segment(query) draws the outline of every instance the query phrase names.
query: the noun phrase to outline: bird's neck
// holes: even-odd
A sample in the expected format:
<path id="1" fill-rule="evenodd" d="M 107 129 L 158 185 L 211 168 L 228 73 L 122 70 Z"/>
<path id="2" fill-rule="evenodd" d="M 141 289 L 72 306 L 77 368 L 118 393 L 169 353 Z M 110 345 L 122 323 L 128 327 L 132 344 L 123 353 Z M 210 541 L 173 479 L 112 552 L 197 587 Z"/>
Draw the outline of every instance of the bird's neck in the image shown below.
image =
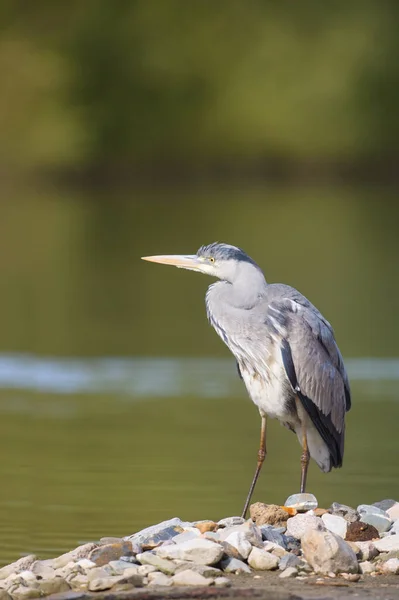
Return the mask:
<path id="1" fill-rule="evenodd" d="M 214 291 L 214 297 L 218 297 L 220 301 L 227 303 L 236 308 L 249 309 L 253 307 L 264 298 L 267 288 L 267 283 L 263 274 L 260 270 L 254 269 L 249 279 L 247 274 L 242 277 L 236 277 L 234 282 L 221 281 L 211 286 Z"/>

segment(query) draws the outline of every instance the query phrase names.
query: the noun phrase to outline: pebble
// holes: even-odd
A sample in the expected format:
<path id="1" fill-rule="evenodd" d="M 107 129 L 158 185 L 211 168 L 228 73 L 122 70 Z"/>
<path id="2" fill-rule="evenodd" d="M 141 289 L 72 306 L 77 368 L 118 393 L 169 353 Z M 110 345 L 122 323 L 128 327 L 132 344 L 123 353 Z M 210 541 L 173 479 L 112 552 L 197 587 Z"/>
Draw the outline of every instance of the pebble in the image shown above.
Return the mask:
<path id="1" fill-rule="evenodd" d="M 356 555 L 350 546 L 340 537 L 332 532 L 313 529 L 309 529 L 302 537 L 302 550 L 305 558 L 316 573 L 358 573 L 358 563 Z"/>
<path id="2" fill-rule="evenodd" d="M 269 505 L 259 502 L 250 505 L 250 515 L 252 520 L 259 526 L 266 524 L 278 526 L 285 526 L 287 520 L 289 516 L 288 512 L 278 505 L 270 504 Z"/>
<path id="3" fill-rule="evenodd" d="M 251 570 L 246 563 L 238 559 L 234 558 L 228 558 L 221 561 L 221 566 L 223 570 L 227 573 L 234 573 L 238 574 L 243 573 L 251 573 Z"/>
<path id="4" fill-rule="evenodd" d="M 196 523 L 194 527 L 198 529 L 202 534 L 206 532 L 211 532 L 216 530 L 218 526 L 214 521 L 200 521 Z"/>
<path id="5" fill-rule="evenodd" d="M 159 572 L 149 573 L 148 585 L 151 586 L 168 586 L 173 585 L 173 583 L 172 579 L 163 573 Z"/>
<path id="6" fill-rule="evenodd" d="M 357 521 L 349 524 L 347 530 L 346 541 L 352 541 L 356 542 L 361 541 L 368 541 L 373 540 L 379 537 L 378 530 L 373 526 L 369 524 L 365 523 L 361 521 Z"/>
<path id="7" fill-rule="evenodd" d="M 296 577 L 298 574 L 298 572 L 296 568 L 294 567 L 289 567 L 283 571 L 279 576 L 281 579 L 290 578 Z"/>
<path id="8" fill-rule="evenodd" d="M 306 531 L 312 530 L 320 528 L 325 529 L 322 519 L 313 515 L 309 514 L 299 514 L 295 516 L 288 519 L 287 524 L 287 534 L 297 539 L 301 540 Z"/>
<path id="9" fill-rule="evenodd" d="M 210 566 L 198 564 L 186 561 L 181 561 L 181 564 L 176 566 L 176 573 L 185 570 L 190 569 L 188 570 L 193 570 L 205 577 L 212 578 L 217 577 L 222 575 L 222 571 L 220 569 Z"/>
<path id="10" fill-rule="evenodd" d="M 392 524 L 391 518 L 380 515 L 368 513 L 363 513 L 361 516 L 361 520 L 365 523 L 371 525 L 376 528 L 379 533 L 383 533 L 388 531 L 391 528 Z"/>
<path id="11" fill-rule="evenodd" d="M 399 559 L 397 558 L 392 558 L 380 564 L 380 571 L 384 573 L 393 574 L 399 574 Z"/>
<path id="12" fill-rule="evenodd" d="M 29 569 L 36 560 L 36 556 L 32 554 L 27 556 L 23 557 L 16 561 L 4 567 L 0 568 L 0 580 L 5 579 L 11 575 L 11 574 L 18 573 L 27 569 Z"/>
<path id="13" fill-rule="evenodd" d="M 55 577 L 55 570 L 45 561 L 35 561 L 31 567 L 30 566 L 32 573 L 33 573 L 37 576 L 42 578 L 43 579 L 49 579 L 53 577 Z"/>
<path id="14" fill-rule="evenodd" d="M 193 524 L 187 522 L 183 522 L 180 518 L 176 517 L 144 529 L 134 534 L 125 537 L 124 540 L 133 542 L 139 544 L 154 544 L 170 539 L 175 535 L 182 532 L 185 528 L 189 527 Z"/>
<path id="15" fill-rule="evenodd" d="M 359 541 L 356 543 L 357 549 L 357 554 L 359 559 L 363 561 L 368 561 L 376 557 L 379 553 L 375 546 L 373 542 L 369 541 L 363 542 Z"/>
<path id="16" fill-rule="evenodd" d="M 122 560 L 117 560 L 115 561 L 110 561 L 108 566 L 109 566 L 111 570 L 114 575 L 121 575 L 127 569 L 132 567 L 132 563 Z M 91 563 L 95 566 L 96 566 L 95 563 Z"/>
<path id="17" fill-rule="evenodd" d="M 360 577 L 361 576 L 357 573 L 342 573 L 341 575 L 343 579 L 344 579 L 351 582 L 355 582 L 359 581 Z"/>
<path id="18" fill-rule="evenodd" d="M 173 585 L 178 586 L 208 586 L 212 584 L 213 580 L 209 578 L 204 577 L 198 573 L 192 570 L 185 570 L 174 575 L 172 578 Z"/>
<path id="19" fill-rule="evenodd" d="M 301 563 L 301 559 L 295 555 L 291 554 L 286 554 L 280 559 L 279 564 L 279 568 L 282 572 L 288 568 L 297 567 Z"/>
<path id="20" fill-rule="evenodd" d="M 182 542 L 188 541 L 192 539 L 200 537 L 201 533 L 198 529 L 192 530 L 194 529 L 190 529 L 190 530 L 185 531 L 176 535 L 172 538 L 174 543 L 178 544 Z"/>
<path id="21" fill-rule="evenodd" d="M 341 538 L 345 539 L 347 531 L 348 523 L 343 517 L 337 515 L 333 515 L 328 513 L 324 513 L 321 518 L 327 530 L 331 531 L 336 534 L 340 536 Z"/>
<path id="22" fill-rule="evenodd" d="M 67 565 L 68 563 L 77 561 L 77 560 L 89 557 L 91 552 L 98 547 L 98 544 L 92 543 L 88 543 L 77 547 L 77 548 L 54 559 L 51 566 L 55 569 L 61 568 Z"/>
<path id="23" fill-rule="evenodd" d="M 266 551 L 255 547 L 253 547 L 251 552 L 248 558 L 248 564 L 256 570 L 273 570 L 278 568 L 279 561 L 277 557 Z"/>
<path id="24" fill-rule="evenodd" d="M 399 550 L 399 535 L 391 535 L 393 536 L 388 536 L 382 539 L 376 540 L 373 542 L 376 549 L 380 552 L 387 552 Z"/>
<path id="25" fill-rule="evenodd" d="M 259 547 L 263 546 L 262 534 L 260 528 L 250 520 L 247 520 L 244 524 L 236 526 L 229 527 L 224 529 L 220 531 L 220 540 L 225 541 L 233 533 L 238 532 L 242 533 L 246 540 L 252 545 Z"/>
<path id="26" fill-rule="evenodd" d="M 381 501 L 373 503 L 373 507 L 374 506 L 384 511 L 386 511 L 392 507 L 393 505 L 397 504 L 397 501 L 392 499 L 386 499 Z"/>
<path id="27" fill-rule="evenodd" d="M 305 493 L 299 493 L 289 496 L 285 502 L 285 506 L 296 509 L 299 512 L 304 512 L 318 508 L 318 502 L 316 498 L 313 494 Z"/>
<path id="28" fill-rule="evenodd" d="M 269 525 L 262 525 L 260 528 L 263 541 L 270 541 L 275 543 L 286 549 L 287 542 L 286 541 L 286 536 L 281 532 L 281 528 L 275 528 Z"/>
<path id="29" fill-rule="evenodd" d="M 396 503 L 386 509 L 386 512 L 390 518 L 394 521 L 398 521 L 399 519 L 399 502 L 394 502 Z"/>
<path id="30" fill-rule="evenodd" d="M 245 519 L 241 517 L 235 516 L 231 517 L 227 517 L 220 520 L 217 523 L 220 528 L 236 526 L 245 523 Z"/>
<path id="31" fill-rule="evenodd" d="M 143 564 L 137 567 L 137 572 L 138 574 L 143 576 L 144 577 L 148 577 L 150 574 L 158 571 L 158 569 L 154 566 L 150 564 Z"/>
<path id="32" fill-rule="evenodd" d="M 359 569 L 362 574 L 369 574 L 376 571 L 376 567 L 375 564 L 369 561 L 364 561 L 359 563 Z"/>
<path id="33" fill-rule="evenodd" d="M 90 552 L 88 558 L 98 566 L 102 566 L 109 563 L 110 561 L 114 561 L 119 559 L 123 556 L 133 556 L 133 547 L 131 541 L 125 541 L 117 543 L 114 544 L 104 545 L 97 547 Z"/>
<path id="34" fill-rule="evenodd" d="M 54 578 L 44 579 L 39 583 L 39 587 L 41 594 L 46 596 L 48 595 L 60 593 L 69 591 L 71 589 L 69 585 L 64 578 L 58 577 L 52 577 Z"/>
<path id="35" fill-rule="evenodd" d="M 200 564 L 211 565 L 215 564 L 220 561 L 223 555 L 223 548 L 221 545 L 202 538 L 198 538 L 179 544 L 167 546 L 162 546 L 156 549 L 156 554 L 163 558 L 187 560 L 195 562 Z"/>
<path id="36" fill-rule="evenodd" d="M 228 578 L 224 577 L 217 577 L 214 581 L 214 585 L 217 587 L 231 587 L 232 583 L 231 582 Z"/>
<path id="37" fill-rule="evenodd" d="M 345 519 L 349 523 L 355 522 L 355 521 L 359 520 L 359 516 L 356 510 L 346 505 L 334 502 L 329 509 L 329 511 L 332 515 L 339 516 Z"/>
<path id="38" fill-rule="evenodd" d="M 158 555 L 151 552 L 145 552 L 137 555 L 137 559 L 141 564 L 143 566 L 151 566 L 162 572 L 167 575 L 172 575 L 176 572 L 176 568 L 175 564 L 171 561 Z"/>
<path id="39" fill-rule="evenodd" d="M 225 543 L 231 546 L 237 550 L 237 554 L 236 558 L 243 559 L 247 559 L 252 549 L 252 546 L 245 535 L 243 531 L 235 531 L 225 538 Z"/>

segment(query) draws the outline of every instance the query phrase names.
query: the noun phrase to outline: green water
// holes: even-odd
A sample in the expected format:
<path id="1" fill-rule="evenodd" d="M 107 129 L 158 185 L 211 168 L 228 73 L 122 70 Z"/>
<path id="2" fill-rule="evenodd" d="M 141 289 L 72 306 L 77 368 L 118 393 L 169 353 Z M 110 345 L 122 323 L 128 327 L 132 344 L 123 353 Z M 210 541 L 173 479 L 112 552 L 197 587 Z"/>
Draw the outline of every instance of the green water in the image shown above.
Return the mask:
<path id="1" fill-rule="evenodd" d="M 12 192 L 2 207 L 0 226 L 0 269 L 1 353 L 19 352 L 48 357 L 140 357 L 228 357 L 229 353 L 205 321 L 203 297 L 210 280 L 203 276 L 139 261 L 142 254 L 194 252 L 198 246 L 218 239 L 240 245 L 262 265 L 269 280 L 290 283 L 308 296 L 333 323 L 344 357 L 398 357 L 397 209 L 393 192 L 382 189 L 289 189 L 257 188 L 229 190 L 203 187 L 199 189 L 89 193 L 54 190 Z M 26 380 L 0 390 L 0 562 L 7 562 L 31 550 L 47 558 L 85 541 L 111 535 L 127 535 L 141 527 L 175 516 L 187 519 L 215 518 L 240 513 L 255 465 L 260 418 L 238 381 L 233 393 L 194 394 L 189 371 L 177 394 L 131 394 L 121 391 L 84 393 L 78 387 L 68 393 L 39 391 L 34 370 Z M 399 495 L 398 429 L 399 413 L 395 381 L 353 381 L 353 410 L 349 413 L 344 468 L 325 476 L 312 464 L 308 487 L 325 507 L 335 500 L 353 505 Z M 300 448 L 295 437 L 278 423 L 270 422 L 268 440 L 269 452 L 254 500 L 282 503 L 288 495 L 298 490 Z"/>

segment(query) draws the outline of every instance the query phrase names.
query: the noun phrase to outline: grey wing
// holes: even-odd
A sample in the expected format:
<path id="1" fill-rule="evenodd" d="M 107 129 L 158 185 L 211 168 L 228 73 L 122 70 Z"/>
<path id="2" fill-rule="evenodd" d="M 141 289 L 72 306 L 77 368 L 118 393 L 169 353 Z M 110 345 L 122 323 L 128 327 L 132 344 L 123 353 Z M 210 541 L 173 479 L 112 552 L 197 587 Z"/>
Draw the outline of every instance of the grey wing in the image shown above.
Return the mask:
<path id="1" fill-rule="evenodd" d="M 332 466 L 337 467 L 342 465 L 344 449 L 345 419 L 345 412 L 350 409 L 351 403 L 349 383 L 341 355 L 335 340 L 331 326 L 314 307 L 303 298 L 306 303 L 299 303 L 289 298 L 282 298 L 281 300 L 272 302 L 269 307 L 271 315 L 276 319 L 277 312 L 281 315 L 280 342 L 283 362 L 288 379 L 313 423 L 330 451 Z"/>

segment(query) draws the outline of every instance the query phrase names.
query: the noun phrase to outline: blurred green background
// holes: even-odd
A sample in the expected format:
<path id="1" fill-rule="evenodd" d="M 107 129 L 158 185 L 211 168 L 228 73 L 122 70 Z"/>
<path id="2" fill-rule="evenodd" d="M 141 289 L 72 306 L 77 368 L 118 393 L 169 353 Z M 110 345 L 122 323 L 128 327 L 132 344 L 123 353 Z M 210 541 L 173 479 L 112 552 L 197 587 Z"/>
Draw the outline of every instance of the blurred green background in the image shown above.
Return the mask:
<path id="1" fill-rule="evenodd" d="M 3 0 L 0 9 L 0 171 L 1 207 L 0 232 L 0 481 L 0 563 L 29 551 L 50 557 L 83 541 L 110 535 L 127 535 L 141 527 L 178 515 L 185 519 L 218 518 L 240 512 L 255 464 L 260 420 L 235 373 L 234 360 L 206 322 L 203 296 L 210 281 L 199 275 L 141 262 L 140 255 L 195 252 L 201 244 L 219 240 L 241 246 L 264 268 L 267 280 L 290 283 L 311 299 L 333 324 L 351 375 L 355 406 L 348 416 L 347 450 L 343 469 L 325 476 L 312 464 L 308 486 L 325 508 L 336 500 L 354 505 L 399 495 L 397 382 L 399 378 L 398 258 L 399 42 L 399 14 L 396 1 L 304 2 L 173 0 L 97 0 L 33 3 Z M 268 457 L 254 499 L 281 503 L 299 487 L 299 445 L 290 432 L 271 422 Z"/>

